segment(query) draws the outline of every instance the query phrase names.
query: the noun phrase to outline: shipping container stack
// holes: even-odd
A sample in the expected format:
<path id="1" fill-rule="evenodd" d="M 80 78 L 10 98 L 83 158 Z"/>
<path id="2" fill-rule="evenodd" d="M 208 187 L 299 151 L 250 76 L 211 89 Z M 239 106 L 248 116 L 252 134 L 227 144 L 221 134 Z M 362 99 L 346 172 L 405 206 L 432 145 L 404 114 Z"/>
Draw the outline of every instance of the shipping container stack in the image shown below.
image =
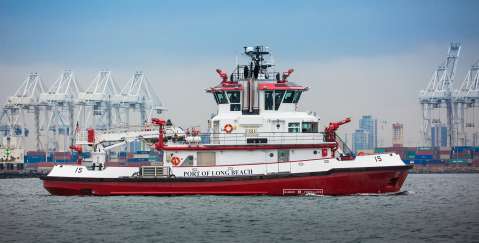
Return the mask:
<path id="1" fill-rule="evenodd" d="M 479 166 L 479 147 L 473 147 L 472 156 L 472 162 L 471 162 L 473 166 Z"/>
<path id="2" fill-rule="evenodd" d="M 479 147 L 465 146 L 457 146 L 452 148 L 448 147 L 393 147 L 377 148 L 373 151 L 376 153 L 397 153 L 406 164 L 413 163 L 417 165 L 470 165 L 479 166 Z"/>
<path id="3" fill-rule="evenodd" d="M 149 156 L 149 161 L 151 165 L 162 165 L 163 159 L 163 153 L 162 151 L 158 151 L 154 150 L 156 151 L 150 151 Z"/>
<path id="4" fill-rule="evenodd" d="M 404 157 L 402 157 L 405 163 L 408 164 L 414 163 L 414 161 L 416 157 L 416 148 L 405 148 L 404 155 Z"/>
<path id="5" fill-rule="evenodd" d="M 133 153 L 128 153 L 127 160 L 127 166 L 132 167 L 147 165 L 151 164 L 150 163 L 149 159 L 150 155 L 150 151 L 137 151 Z"/>
<path id="6" fill-rule="evenodd" d="M 454 164 L 469 164 L 472 162 L 473 158 L 474 147 L 468 146 L 457 146 L 452 148 L 451 153 L 451 158 L 449 162 L 449 163 Z"/>
<path id="7" fill-rule="evenodd" d="M 50 168 L 57 164 L 74 164 L 78 161 L 79 156 L 77 152 L 55 152 L 33 151 L 28 151 L 24 157 L 25 165 L 26 168 Z M 92 154 L 89 152 L 85 152 L 81 154 L 83 158 L 89 158 Z"/>
<path id="8" fill-rule="evenodd" d="M 441 162 L 446 163 L 450 160 L 451 150 L 451 148 L 449 147 L 439 147 L 439 148 L 434 151 L 436 151 L 435 158 L 436 159 L 440 160 Z"/>
<path id="9" fill-rule="evenodd" d="M 110 151 L 106 162 L 106 166 L 108 166 L 121 167 L 126 166 L 128 152 L 122 151 L 118 152 Z"/>
<path id="10" fill-rule="evenodd" d="M 414 164 L 426 165 L 429 164 L 439 164 L 442 162 L 439 158 L 439 152 L 438 148 L 428 147 L 417 147 L 416 153 L 414 161 Z"/>

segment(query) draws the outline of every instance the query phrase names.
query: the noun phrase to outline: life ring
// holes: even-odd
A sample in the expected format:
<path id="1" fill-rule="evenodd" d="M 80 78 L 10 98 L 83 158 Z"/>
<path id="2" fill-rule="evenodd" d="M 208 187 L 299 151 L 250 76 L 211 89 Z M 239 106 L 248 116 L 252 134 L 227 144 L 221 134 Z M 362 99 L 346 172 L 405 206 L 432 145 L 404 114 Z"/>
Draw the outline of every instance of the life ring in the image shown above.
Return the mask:
<path id="1" fill-rule="evenodd" d="M 224 127 L 224 131 L 227 133 L 231 133 L 233 130 L 233 126 L 230 124 L 226 124 Z"/>
<path id="2" fill-rule="evenodd" d="M 171 162 L 173 166 L 175 166 L 179 165 L 181 161 L 180 158 L 175 156 L 176 157 L 172 157 Z"/>

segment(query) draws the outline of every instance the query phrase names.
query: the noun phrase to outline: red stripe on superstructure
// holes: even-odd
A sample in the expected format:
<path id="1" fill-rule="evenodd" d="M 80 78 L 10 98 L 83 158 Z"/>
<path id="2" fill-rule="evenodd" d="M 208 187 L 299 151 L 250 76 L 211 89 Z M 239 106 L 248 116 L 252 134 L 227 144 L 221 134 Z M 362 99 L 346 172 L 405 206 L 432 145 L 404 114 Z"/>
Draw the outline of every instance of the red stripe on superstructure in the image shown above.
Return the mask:
<path id="1" fill-rule="evenodd" d="M 307 90 L 307 87 L 301 86 L 289 86 L 285 84 L 269 83 L 262 83 L 258 84 L 258 89 L 261 90 Z"/>
<path id="2" fill-rule="evenodd" d="M 232 84 L 224 84 L 220 86 L 212 87 L 206 90 L 207 92 L 224 91 L 241 91 L 243 90 L 243 86 L 242 84 L 234 83 Z"/>

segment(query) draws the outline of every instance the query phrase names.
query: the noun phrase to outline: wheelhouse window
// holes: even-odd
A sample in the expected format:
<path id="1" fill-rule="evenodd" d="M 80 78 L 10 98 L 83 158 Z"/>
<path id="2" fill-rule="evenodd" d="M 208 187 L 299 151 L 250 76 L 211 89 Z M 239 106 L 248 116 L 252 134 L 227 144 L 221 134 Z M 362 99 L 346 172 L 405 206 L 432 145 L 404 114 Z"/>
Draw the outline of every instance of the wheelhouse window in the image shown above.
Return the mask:
<path id="1" fill-rule="evenodd" d="M 230 103 L 230 111 L 241 111 L 241 105 L 240 91 L 227 91 L 226 93 Z"/>
<path id="2" fill-rule="evenodd" d="M 273 91 L 265 91 L 265 110 L 273 110 L 274 106 L 274 110 L 278 110 L 282 102 L 283 103 L 296 103 L 299 99 L 301 92 L 302 91 L 292 91 L 277 90 Z"/>
<path id="3" fill-rule="evenodd" d="M 265 110 L 273 110 L 273 91 L 265 91 Z"/>
<path id="4" fill-rule="evenodd" d="M 318 123 L 316 122 L 302 122 L 301 132 L 304 133 L 317 133 L 318 131 Z"/>
<path id="5" fill-rule="evenodd" d="M 298 103 L 299 100 L 301 95 L 302 91 L 294 91 L 293 100 L 292 102 L 294 103 Z"/>
<path id="6" fill-rule="evenodd" d="M 275 110 L 278 110 L 283 98 L 285 91 L 283 90 L 276 90 L 275 93 Z"/>
<path id="7" fill-rule="evenodd" d="M 217 103 L 218 104 L 227 104 L 228 102 L 228 100 L 224 92 L 222 91 L 218 92 L 215 92 L 214 94 L 215 100 Z"/>
<path id="8" fill-rule="evenodd" d="M 288 123 L 288 132 L 291 133 L 299 133 L 300 131 L 300 123 L 298 122 L 294 122 L 292 123 Z"/>
<path id="9" fill-rule="evenodd" d="M 232 103 L 240 103 L 240 91 L 227 91 L 228 98 L 231 104 Z"/>
<path id="10" fill-rule="evenodd" d="M 284 96 L 283 103 L 293 103 L 294 95 L 295 91 L 289 90 L 288 92 L 287 90 Z"/>

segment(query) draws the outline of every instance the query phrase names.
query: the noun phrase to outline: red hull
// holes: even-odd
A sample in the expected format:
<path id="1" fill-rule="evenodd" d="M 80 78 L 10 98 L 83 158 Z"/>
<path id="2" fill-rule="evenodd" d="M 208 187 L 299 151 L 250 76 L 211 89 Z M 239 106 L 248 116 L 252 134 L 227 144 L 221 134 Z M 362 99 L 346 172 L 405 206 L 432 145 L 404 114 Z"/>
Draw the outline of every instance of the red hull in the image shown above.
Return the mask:
<path id="1" fill-rule="evenodd" d="M 365 169 L 358 171 L 341 171 L 325 173 L 313 173 L 301 175 L 260 176 L 248 178 L 212 178 L 150 179 L 109 179 L 42 177 L 44 186 L 52 195 L 97 195 L 101 196 L 118 195 L 276 195 L 301 195 L 311 193 L 325 195 L 348 195 L 364 193 L 393 193 L 399 191 L 408 173 L 409 165 L 400 167 L 369 170 Z"/>

